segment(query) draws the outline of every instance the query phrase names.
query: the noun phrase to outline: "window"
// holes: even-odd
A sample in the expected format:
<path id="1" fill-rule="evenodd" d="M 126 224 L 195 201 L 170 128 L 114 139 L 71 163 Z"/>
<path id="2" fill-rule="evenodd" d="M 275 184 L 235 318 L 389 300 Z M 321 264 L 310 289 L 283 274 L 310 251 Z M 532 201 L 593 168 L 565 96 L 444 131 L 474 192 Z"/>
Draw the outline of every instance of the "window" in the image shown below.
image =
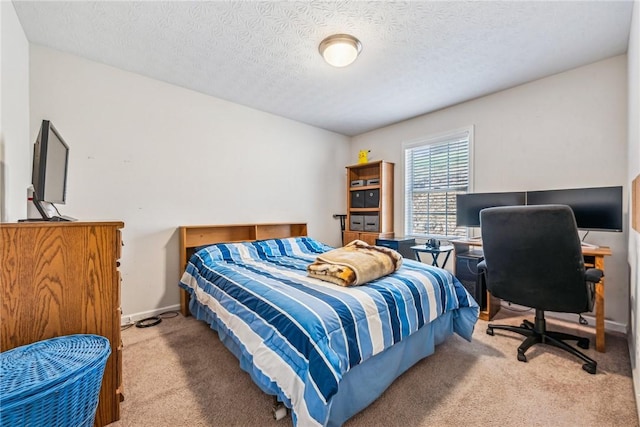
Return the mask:
<path id="1" fill-rule="evenodd" d="M 405 189 L 405 236 L 424 237 L 467 236 L 467 227 L 456 227 L 456 195 L 467 193 L 470 185 L 470 159 L 472 128 L 427 139 L 408 143 L 403 146 L 404 153 Z"/>

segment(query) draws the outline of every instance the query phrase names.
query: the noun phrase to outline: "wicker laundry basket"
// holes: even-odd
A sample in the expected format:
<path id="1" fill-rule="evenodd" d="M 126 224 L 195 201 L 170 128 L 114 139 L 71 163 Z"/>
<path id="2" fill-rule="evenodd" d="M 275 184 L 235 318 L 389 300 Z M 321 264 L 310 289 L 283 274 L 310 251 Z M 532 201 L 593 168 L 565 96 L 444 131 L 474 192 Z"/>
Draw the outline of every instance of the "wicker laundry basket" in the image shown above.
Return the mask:
<path id="1" fill-rule="evenodd" d="M 84 334 L 58 337 L 19 347 L 0 353 L 0 426 L 74 426 L 92 427 L 94 421 L 103 374 L 107 359 L 111 352 L 109 340 L 101 336 Z"/>

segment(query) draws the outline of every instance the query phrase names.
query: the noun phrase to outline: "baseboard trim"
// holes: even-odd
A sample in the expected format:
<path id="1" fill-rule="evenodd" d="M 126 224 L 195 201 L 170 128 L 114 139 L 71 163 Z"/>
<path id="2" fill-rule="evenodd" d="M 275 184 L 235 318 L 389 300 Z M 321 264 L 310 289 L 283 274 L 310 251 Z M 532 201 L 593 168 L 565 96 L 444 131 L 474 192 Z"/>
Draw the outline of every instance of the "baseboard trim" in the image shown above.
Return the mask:
<path id="1" fill-rule="evenodd" d="M 545 317 L 550 318 L 554 318 L 573 323 L 579 323 L 579 315 L 571 313 L 549 312 L 545 311 Z M 614 332 L 621 333 L 626 335 L 628 325 L 605 319 L 605 332 Z M 535 315 L 535 310 L 529 307 L 526 307 L 515 304 L 509 304 L 508 302 L 502 301 L 502 309 L 508 310 L 511 306 L 515 311 L 519 311 L 523 310 L 523 314 L 528 311 Z M 588 322 L 587 326 L 593 328 L 595 334 L 595 315 L 589 314 L 583 314 L 583 318 Z"/>
<path id="2" fill-rule="evenodd" d="M 123 326 L 134 323 L 140 320 L 150 317 L 156 316 L 163 313 L 171 311 L 179 311 L 181 306 L 177 304 L 169 306 L 148 311 L 142 312 L 126 315 L 121 316 L 121 326 Z"/>
<path id="3" fill-rule="evenodd" d="M 621 333 L 627 335 L 627 325 L 617 322 L 605 319 L 605 331 L 612 332 L 616 332 Z M 577 314 L 563 313 L 549 312 L 545 312 L 546 317 L 555 318 L 572 322 L 578 322 L 578 318 L 579 318 Z M 587 321 L 589 326 L 595 328 L 595 316 L 588 314 L 584 314 L 582 317 Z"/>
<path id="4" fill-rule="evenodd" d="M 121 316 L 121 326 L 136 322 L 140 320 L 160 314 L 169 311 L 180 311 L 180 305 L 178 304 L 173 305 L 148 311 Z M 627 325 L 617 322 L 605 319 L 605 331 L 618 332 L 618 333 L 627 334 Z M 551 312 L 544 312 L 547 317 L 560 319 L 570 322 L 578 322 L 578 315 L 576 314 Z M 595 317 L 587 314 L 582 316 L 587 321 L 589 326 L 595 328 Z M 513 304 L 514 307 L 520 308 L 524 308 L 517 305 Z"/>

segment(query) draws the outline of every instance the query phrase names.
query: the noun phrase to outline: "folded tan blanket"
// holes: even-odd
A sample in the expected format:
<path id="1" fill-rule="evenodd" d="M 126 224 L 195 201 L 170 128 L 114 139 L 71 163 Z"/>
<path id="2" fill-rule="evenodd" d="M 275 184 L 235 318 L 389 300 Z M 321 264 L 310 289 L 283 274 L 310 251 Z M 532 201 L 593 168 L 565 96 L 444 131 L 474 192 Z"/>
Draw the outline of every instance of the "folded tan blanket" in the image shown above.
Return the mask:
<path id="1" fill-rule="evenodd" d="M 345 246 L 324 253 L 318 256 L 314 262 L 307 267 L 308 276 L 343 286 L 352 286 L 361 285 L 396 271 L 402 264 L 402 256 L 391 248 L 370 245 L 360 240 L 355 240 Z"/>

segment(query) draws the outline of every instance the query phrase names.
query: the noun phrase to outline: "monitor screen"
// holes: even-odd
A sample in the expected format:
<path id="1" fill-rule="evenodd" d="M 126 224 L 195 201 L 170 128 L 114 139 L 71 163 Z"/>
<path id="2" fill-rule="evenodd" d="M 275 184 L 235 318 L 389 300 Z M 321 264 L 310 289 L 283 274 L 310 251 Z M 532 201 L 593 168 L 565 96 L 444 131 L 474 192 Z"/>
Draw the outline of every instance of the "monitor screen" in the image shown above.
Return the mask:
<path id="1" fill-rule="evenodd" d="M 524 205 L 526 199 L 525 192 L 505 192 L 501 193 L 473 193 L 457 195 L 456 200 L 456 226 L 480 227 L 480 218 L 479 214 L 482 209 L 490 207 L 520 205 Z"/>
<path id="2" fill-rule="evenodd" d="M 605 187 L 570 189 L 527 192 L 527 205 L 552 204 L 561 204 L 570 206 L 573 210 L 578 228 L 583 230 L 622 231 L 623 216 L 622 211 L 622 186 Z"/>
<path id="3" fill-rule="evenodd" d="M 43 202 L 64 204 L 66 200 L 66 183 L 68 163 L 69 148 L 50 121 L 43 120 L 37 139 L 34 146 L 34 151 L 32 175 L 32 182 L 34 189 L 34 199 Z"/>

